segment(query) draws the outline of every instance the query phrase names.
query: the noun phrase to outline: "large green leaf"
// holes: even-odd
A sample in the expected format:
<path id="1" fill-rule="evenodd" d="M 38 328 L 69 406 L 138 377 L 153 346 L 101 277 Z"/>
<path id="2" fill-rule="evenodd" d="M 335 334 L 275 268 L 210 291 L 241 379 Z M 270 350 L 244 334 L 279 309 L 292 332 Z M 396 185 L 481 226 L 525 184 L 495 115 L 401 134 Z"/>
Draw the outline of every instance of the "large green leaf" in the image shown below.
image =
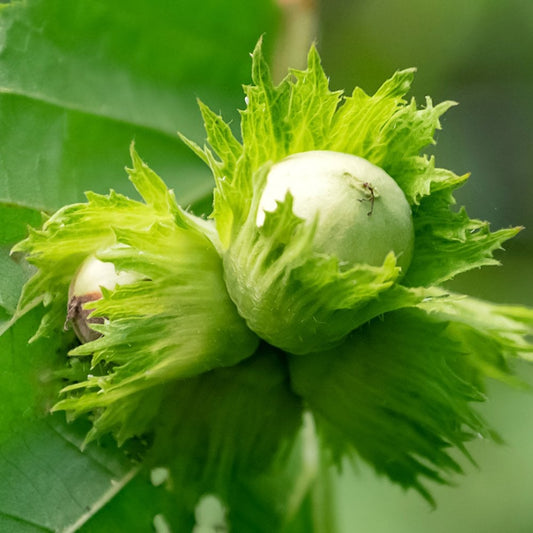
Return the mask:
<path id="1" fill-rule="evenodd" d="M 0 266 L 4 274 L 0 282 L 0 322 L 12 314 L 22 285 L 29 275 L 21 257 L 8 258 L 9 248 L 27 234 L 26 225 L 40 226 L 41 211 L 52 212 L 63 205 L 82 200 L 84 190 L 106 193 L 112 188 L 135 195 L 122 169 L 129 163 L 128 147 L 133 138 L 140 152 L 167 181 L 184 207 L 202 198 L 201 212 L 209 212 L 210 178 L 176 136 L 177 129 L 200 138 L 200 123 L 195 98 L 222 103 L 223 110 L 241 106 L 240 84 L 249 71 L 249 52 L 262 32 L 273 32 L 278 15 L 270 1 L 255 2 L 253 11 L 244 0 L 192 2 L 95 1 L 32 0 L 12 3 L 0 9 Z M 155 515 L 162 513 L 170 523 L 181 524 L 181 510 L 172 509 L 175 495 L 164 495 L 143 477 L 134 477 L 138 468 L 111 444 L 89 446 L 83 455 L 78 448 L 88 427 L 67 425 L 62 414 L 50 417 L 45 413 L 55 398 L 54 387 L 44 386 L 49 370 L 68 349 L 63 338 L 27 345 L 43 312 L 38 309 L 8 330 L 0 340 L 0 401 L 0 531 L 75 531 L 88 520 L 87 530 L 150 529 Z M 139 507 L 145 505 L 142 516 L 132 511 L 127 523 L 128 509 Z"/>
<path id="2" fill-rule="evenodd" d="M 195 96 L 210 100 L 210 95 L 217 94 L 217 102 L 226 101 L 232 108 L 241 101 L 240 81 L 246 79 L 249 68 L 247 54 L 261 33 L 272 29 L 276 16 L 270 2 L 257 2 L 251 11 L 244 0 L 191 2 L 91 1 L 32 0 L 24 3 L 15 3 L 4 9 L 0 18 L 0 124 L 2 132 L 0 154 L 0 200 L 51 209 L 78 200 L 86 189 L 104 193 L 117 179 L 123 179 L 120 170 L 128 161 L 127 147 L 134 136 L 141 152 L 174 187 L 181 203 L 188 203 L 201 191 L 205 191 L 209 181 L 205 173 L 195 170 L 196 164 L 174 133 L 179 130 L 197 135 L 199 123 Z"/>
<path id="3" fill-rule="evenodd" d="M 60 358 L 65 342 L 59 339 L 26 345 L 29 333 L 39 322 L 39 313 L 33 312 L 10 329 L 0 339 L 0 350 L 2 361 L 0 377 L 3 404 L 0 416 L 0 531 L 56 531 L 75 523 L 83 516 L 90 516 L 96 506 L 101 505 L 102 498 L 110 498 L 129 481 L 136 469 L 135 465 L 113 446 L 105 448 L 92 447 L 85 455 L 81 453 L 79 447 L 87 428 L 82 426 L 67 426 L 63 417 L 43 417 L 50 402 L 55 396 L 57 386 L 51 378 L 51 370 Z"/>
<path id="4" fill-rule="evenodd" d="M 27 225 L 39 225 L 42 217 L 38 211 L 13 204 L 0 204 L 0 270 L 3 274 L 0 278 L 0 322 L 7 319 L 15 310 L 23 283 L 27 280 L 29 269 L 23 261 L 9 257 L 9 251 L 12 245 L 27 235 Z"/>

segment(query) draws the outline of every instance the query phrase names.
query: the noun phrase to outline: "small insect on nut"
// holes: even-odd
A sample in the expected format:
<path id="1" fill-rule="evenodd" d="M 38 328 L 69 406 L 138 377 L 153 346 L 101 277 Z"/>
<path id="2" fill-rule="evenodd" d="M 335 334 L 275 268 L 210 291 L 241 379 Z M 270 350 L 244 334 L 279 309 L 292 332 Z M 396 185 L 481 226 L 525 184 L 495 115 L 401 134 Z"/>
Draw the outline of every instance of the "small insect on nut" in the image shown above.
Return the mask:
<path id="1" fill-rule="evenodd" d="M 363 184 L 363 188 L 368 192 L 368 196 L 367 198 L 359 199 L 359 202 L 368 201 L 370 202 L 370 209 L 367 213 L 367 216 L 371 216 L 374 210 L 374 206 L 375 200 L 377 195 L 376 195 L 374 187 L 368 182 L 364 182 Z"/>

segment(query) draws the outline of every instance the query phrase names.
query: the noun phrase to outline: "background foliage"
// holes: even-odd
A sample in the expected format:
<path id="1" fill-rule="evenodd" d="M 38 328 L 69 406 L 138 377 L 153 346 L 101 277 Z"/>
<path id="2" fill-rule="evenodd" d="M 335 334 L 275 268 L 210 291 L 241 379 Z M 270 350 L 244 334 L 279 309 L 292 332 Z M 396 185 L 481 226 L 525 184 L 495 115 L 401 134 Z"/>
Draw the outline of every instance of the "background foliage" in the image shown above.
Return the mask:
<path id="1" fill-rule="evenodd" d="M 249 82 L 249 53 L 260 35 L 266 32 L 265 43 L 273 49 L 280 26 L 280 9 L 269 1 L 227 0 L 181 1 L 27 0 L 0 8 L 0 261 L 4 274 L 0 279 L 0 320 L 6 321 L 13 311 L 27 271 L 7 256 L 9 248 L 26 234 L 26 224 L 39 225 L 42 210 L 50 212 L 65 204 L 82 200 L 84 189 L 104 193 L 110 188 L 134 195 L 122 169 L 128 162 L 128 145 L 133 138 L 142 157 L 175 189 L 178 200 L 185 206 L 205 195 L 211 187 L 209 175 L 178 139 L 177 130 L 201 142 L 201 123 L 195 96 L 231 119 L 243 105 L 241 84 Z M 413 93 L 420 99 L 429 93 L 436 102 L 451 98 L 461 104 L 445 116 L 436 151 L 438 165 L 474 175 L 459 196 L 472 216 L 489 219 L 495 228 L 521 224 L 533 229 L 532 188 L 530 157 L 533 147 L 533 69 L 533 4 L 516 0 L 503 3 L 491 0 L 451 1 L 439 4 L 422 1 L 329 0 L 318 7 L 318 46 L 333 89 L 360 86 L 371 93 L 398 68 L 419 67 Z M 64 339 L 26 345 L 40 317 L 36 311 L 0 337 L 0 530 L 9 532 L 66 531 L 150 531 L 155 516 L 162 513 L 167 521 L 189 531 L 194 524 L 182 514 L 175 495 L 154 484 L 108 441 L 82 455 L 77 449 L 86 427 L 65 424 L 63 416 L 41 417 L 54 391 L 45 368 L 66 349 Z M 533 396 L 495 386 L 484 413 L 506 440 L 504 447 L 476 441 L 470 448 L 481 469 L 472 468 L 457 488 L 435 488 L 439 508 L 433 512 L 414 494 L 405 494 L 360 465 L 355 475 L 348 466 L 337 482 L 338 524 L 345 532 L 396 533 L 419 531 L 496 532 L 524 533 L 533 529 L 532 493 Z M 491 268 L 463 276 L 454 281 L 455 289 L 496 301 L 533 304 L 532 264 L 533 232 L 528 228 L 511 243 L 499 269 Z M 518 367 L 519 374 L 533 383 L 532 368 Z"/>

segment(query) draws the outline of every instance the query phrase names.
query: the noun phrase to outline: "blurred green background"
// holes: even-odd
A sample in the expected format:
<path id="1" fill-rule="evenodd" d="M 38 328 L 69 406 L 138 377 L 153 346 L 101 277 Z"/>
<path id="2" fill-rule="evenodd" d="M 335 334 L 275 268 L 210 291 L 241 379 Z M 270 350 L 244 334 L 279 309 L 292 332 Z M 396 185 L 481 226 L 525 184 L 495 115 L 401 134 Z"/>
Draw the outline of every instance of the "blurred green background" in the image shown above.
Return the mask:
<path id="1" fill-rule="evenodd" d="M 522 224 L 526 229 L 498 255 L 504 265 L 464 274 L 451 284 L 454 289 L 494 301 L 533 305 L 533 182 L 530 162 L 533 146 L 533 0 L 449 0 L 445 2 L 377 0 L 281 0 L 180 2 L 178 9 L 172 0 L 141 1 L 31 0 L 21 3 L 21 16 L 8 17 L 0 32 L 0 129 L 3 135 L 0 156 L 0 181 L 2 266 L 13 269 L 6 250 L 25 233 L 25 223 L 38 224 L 38 209 L 52 210 L 82 198 L 83 190 L 132 192 L 121 170 L 128 162 L 127 144 L 134 137 L 140 153 L 176 192 L 185 205 L 210 188 L 210 176 L 184 148 L 174 133 L 178 130 L 202 142 L 201 121 L 194 99 L 197 95 L 228 118 L 237 118 L 234 108 L 243 106 L 240 84 L 249 82 L 249 53 L 262 33 L 278 77 L 289 66 L 300 67 L 309 42 L 315 38 L 333 89 L 351 90 L 356 84 L 371 93 L 398 68 L 418 67 L 413 93 L 421 104 L 426 94 L 436 102 L 451 99 L 461 104 L 446 113 L 434 149 L 438 165 L 472 177 L 456 196 L 472 216 L 491 221 L 494 229 Z M 469 447 L 479 466 L 464 464 L 467 475 L 457 479 L 457 487 L 434 487 L 438 507 L 434 511 L 417 494 L 403 492 L 362 464 L 353 469 L 347 466 L 336 482 L 337 519 L 343 533 L 465 532 L 496 533 L 530 533 L 533 529 L 533 394 L 490 383 L 489 400 L 480 410 L 505 438 L 505 445 L 479 441 Z M 1 306 L 12 313 L 22 280 L 0 279 Z M 533 385 L 533 367 L 520 364 L 516 373 Z M 24 419 L 14 407 L 6 420 Z M 18 213 L 15 204 L 29 211 Z"/>

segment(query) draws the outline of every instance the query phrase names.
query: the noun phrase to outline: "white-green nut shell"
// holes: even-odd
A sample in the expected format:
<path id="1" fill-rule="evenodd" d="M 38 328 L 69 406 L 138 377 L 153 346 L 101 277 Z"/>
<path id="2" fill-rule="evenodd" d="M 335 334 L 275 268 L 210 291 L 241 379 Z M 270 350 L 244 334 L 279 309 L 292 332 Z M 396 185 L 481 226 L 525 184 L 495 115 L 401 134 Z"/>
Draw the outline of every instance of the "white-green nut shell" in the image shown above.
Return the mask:
<path id="1" fill-rule="evenodd" d="M 414 242 L 414 232 L 410 206 L 398 184 L 382 169 L 362 158 L 354 155 L 329 151 L 310 151 L 291 155 L 273 166 L 269 172 L 257 214 L 256 222 L 259 227 L 264 223 L 265 211 L 275 211 L 278 201 L 283 201 L 288 191 L 293 195 L 293 212 L 310 223 L 318 216 L 318 223 L 314 244 L 316 252 L 337 256 L 340 261 L 350 264 L 365 264 L 380 266 L 389 252 L 393 251 L 403 272 L 407 270 L 411 260 Z"/>

